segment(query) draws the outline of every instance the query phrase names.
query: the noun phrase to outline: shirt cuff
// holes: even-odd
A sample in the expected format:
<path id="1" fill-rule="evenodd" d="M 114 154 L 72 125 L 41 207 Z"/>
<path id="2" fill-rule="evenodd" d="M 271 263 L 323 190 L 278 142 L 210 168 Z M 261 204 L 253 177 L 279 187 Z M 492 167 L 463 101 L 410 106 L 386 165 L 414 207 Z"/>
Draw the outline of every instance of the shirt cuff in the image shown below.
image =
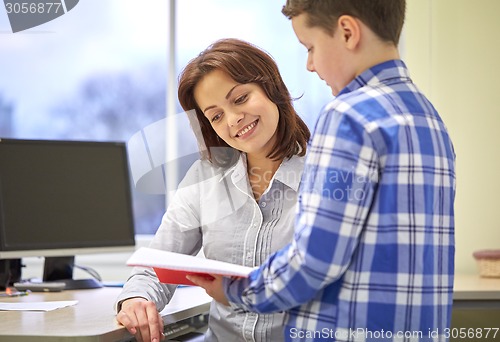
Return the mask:
<path id="1" fill-rule="evenodd" d="M 230 307 L 237 312 L 247 312 L 247 311 L 243 303 L 242 293 L 244 288 L 243 286 L 237 286 L 241 284 L 242 279 L 235 279 L 224 277 L 223 280 L 223 286 L 226 297 L 228 299 Z"/>

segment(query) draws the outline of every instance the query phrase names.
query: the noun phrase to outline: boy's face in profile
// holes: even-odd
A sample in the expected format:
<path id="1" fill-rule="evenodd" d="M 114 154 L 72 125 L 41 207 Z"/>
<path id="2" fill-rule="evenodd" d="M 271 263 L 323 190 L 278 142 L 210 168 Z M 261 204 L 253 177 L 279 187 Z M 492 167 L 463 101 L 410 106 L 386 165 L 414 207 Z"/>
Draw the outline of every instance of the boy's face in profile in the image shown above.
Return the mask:
<path id="1" fill-rule="evenodd" d="M 342 30 L 336 27 L 333 36 L 328 33 L 323 29 L 318 27 L 311 27 L 307 25 L 307 14 L 303 13 L 292 18 L 292 27 L 298 39 L 306 48 L 308 52 L 306 69 L 312 72 L 316 72 L 319 77 L 326 82 L 335 97 L 355 76 L 351 71 L 352 67 L 349 62 L 349 56 Z"/>

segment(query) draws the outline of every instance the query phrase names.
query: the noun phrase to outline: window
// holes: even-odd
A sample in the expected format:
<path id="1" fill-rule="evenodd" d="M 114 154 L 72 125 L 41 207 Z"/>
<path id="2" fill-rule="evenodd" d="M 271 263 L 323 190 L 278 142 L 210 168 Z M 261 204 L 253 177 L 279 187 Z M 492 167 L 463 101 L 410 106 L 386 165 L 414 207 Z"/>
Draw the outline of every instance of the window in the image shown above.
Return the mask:
<path id="1" fill-rule="evenodd" d="M 10 33 L 9 22 L 5 11 L 0 8 L 0 45 L 3 49 L 0 58 L 0 137 L 31 139 L 52 139 L 118 141 L 128 141 L 131 135 L 145 126 L 163 118 L 165 114 L 165 103 L 167 43 L 165 37 L 168 26 L 165 20 L 168 16 L 168 2 L 160 0 L 146 0 L 150 7 L 138 6 L 139 2 L 128 0 L 85 0 L 78 3 L 76 7 L 57 19 L 25 31 Z M 160 219 L 165 205 L 164 197 L 159 195 L 153 196 L 134 191 L 134 208 L 137 233 L 153 233 Z"/>

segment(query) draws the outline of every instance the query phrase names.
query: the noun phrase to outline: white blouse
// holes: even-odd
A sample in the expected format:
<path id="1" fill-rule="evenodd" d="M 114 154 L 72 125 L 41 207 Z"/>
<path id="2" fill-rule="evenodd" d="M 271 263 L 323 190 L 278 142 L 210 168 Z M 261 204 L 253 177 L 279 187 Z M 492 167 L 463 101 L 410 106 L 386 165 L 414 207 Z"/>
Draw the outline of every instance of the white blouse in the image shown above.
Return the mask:
<path id="1" fill-rule="evenodd" d="M 283 161 L 260 199 L 257 203 L 251 189 L 247 173 L 246 154 L 241 154 L 239 159 L 232 167 L 226 168 L 217 167 L 205 160 L 200 160 L 194 163 L 179 186 L 149 247 L 170 251 L 195 255 L 203 248 L 204 255 L 208 258 L 252 267 L 260 265 L 270 254 L 288 244 L 292 240 L 298 189 L 304 165 L 304 157 L 295 156 L 288 160 Z M 213 301 L 210 310 L 209 325 L 205 341 L 284 341 L 283 330 L 284 313 L 270 314 L 242 313 Z M 155 302 L 159 312 L 167 305 L 177 286 L 160 283 L 152 270 L 135 267 L 116 303 L 128 298 L 139 296 Z"/>

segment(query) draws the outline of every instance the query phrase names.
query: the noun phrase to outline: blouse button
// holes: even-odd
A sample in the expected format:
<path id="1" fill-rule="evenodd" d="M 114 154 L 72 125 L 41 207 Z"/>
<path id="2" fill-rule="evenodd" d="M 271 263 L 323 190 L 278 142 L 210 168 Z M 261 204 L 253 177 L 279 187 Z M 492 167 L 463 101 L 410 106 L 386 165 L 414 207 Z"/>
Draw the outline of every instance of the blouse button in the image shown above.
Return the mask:
<path id="1" fill-rule="evenodd" d="M 268 205 L 267 204 L 266 202 L 261 202 L 261 204 L 260 204 L 262 208 L 264 208 Z"/>

